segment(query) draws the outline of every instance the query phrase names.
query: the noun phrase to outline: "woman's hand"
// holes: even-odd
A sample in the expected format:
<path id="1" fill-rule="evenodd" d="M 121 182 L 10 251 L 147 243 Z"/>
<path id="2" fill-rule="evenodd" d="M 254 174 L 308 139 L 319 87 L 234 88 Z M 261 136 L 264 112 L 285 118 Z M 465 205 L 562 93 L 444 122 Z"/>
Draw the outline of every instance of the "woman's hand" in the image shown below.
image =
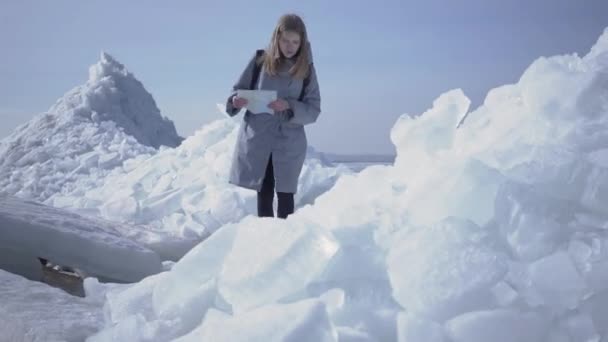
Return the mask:
<path id="1" fill-rule="evenodd" d="M 286 110 L 290 108 L 289 104 L 286 100 L 282 99 L 277 99 L 269 104 L 268 107 L 272 109 L 276 112 L 280 112 Z"/>
<path id="2" fill-rule="evenodd" d="M 235 95 L 232 99 L 232 104 L 234 108 L 240 109 L 246 106 L 248 102 L 248 100 L 247 99 L 236 96 Z"/>

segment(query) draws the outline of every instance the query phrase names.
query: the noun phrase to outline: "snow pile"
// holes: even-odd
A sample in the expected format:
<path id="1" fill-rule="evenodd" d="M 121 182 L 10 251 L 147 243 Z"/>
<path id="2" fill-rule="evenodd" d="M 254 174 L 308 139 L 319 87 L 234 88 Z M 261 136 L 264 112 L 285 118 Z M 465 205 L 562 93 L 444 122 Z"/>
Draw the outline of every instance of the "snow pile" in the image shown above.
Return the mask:
<path id="1" fill-rule="evenodd" d="M 269 315 L 279 319 L 274 327 L 251 326 L 238 320 L 226 321 L 229 317 L 225 314 L 220 314 L 210 327 L 200 329 L 200 334 L 215 334 L 214 325 L 229 326 L 234 331 L 225 331 L 226 339 L 242 335 L 244 330 L 272 339 L 278 336 L 309 336 L 308 340 L 315 340 L 320 336 L 331 336 L 335 334 L 327 316 L 319 318 L 326 310 L 318 301 L 265 308 L 259 312 L 251 311 L 262 304 L 275 301 L 296 289 L 303 291 L 306 284 L 313 281 L 331 259 L 337 249 L 336 243 L 327 233 L 320 230 L 312 230 L 304 223 L 287 232 L 284 220 L 247 218 L 237 225 L 227 225 L 200 244 L 175 265 L 172 271 L 150 277 L 124 291 L 110 291 L 107 296 L 106 309 L 109 313 L 109 320 L 117 324 L 111 329 L 101 333 L 92 341 L 109 339 L 164 340 L 185 334 L 200 323 L 206 309 L 214 306 L 217 296 L 225 297 L 223 307 L 234 303 L 233 309 L 262 324 Z M 260 247 L 250 243 L 255 236 L 261 236 L 279 248 L 266 248 L 260 257 Z M 309 317 L 302 317 L 302 312 L 307 312 Z M 193 339 L 201 340 L 195 332 Z M 265 286 L 269 281 L 273 282 L 271 286 Z M 217 294 L 220 287 L 223 294 Z M 222 273 L 220 280 L 217 273 Z"/>
<path id="2" fill-rule="evenodd" d="M 156 148 L 162 146 L 175 147 L 179 145 L 183 139 L 179 137 L 172 122 L 167 118 L 162 116 L 151 94 L 147 92 L 142 84 L 120 63 L 107 53 L 102 52 L 100 61 L 89 68 L 89 80 L 85 85 L 77 87 L 67 93 L 50 108 L 49 112 L 58 115 L 68 117 L 67 113 L 96 122 L 111 121 L 127 134 L 134 137 L 139 143 Z"/>
<path id="3" fill-rule="evenodd" d="M 177 260 L 195 245 L 223 225 L 241 220 L 244 216 L 256 213 L 255 192 L 240 189 L 228 183 L 228 175 L 240 119 L 227 118 L 208 124 L 184 141 L 176 135 L 174 125 L 161 115 L 152 97 L 125 67 L 107 54 L 102 53 L 101 61 L 91 67 L 88 83 L 70 91 L 46 113 L 40 115 L 14 132 L 0 143 L 0 192 L 93 216 L 126 223 L 120 233 L 157 252 L 164 259 Z M 333 186 L 339 176 L 352 172 L 343 166 L 333 167 L 320 153 L 309 147 L 307 159 L 303 168 L 296 200 L 297 208 L 311 203 L 321 194 Z"/>
<path id="4" fill-rule="evenodd" d="M 403 341 L 462 342 L 511 341 L 598 341 L 608 338 L 608 244 L 606 200 L 608 173 L 608 29 L 584 58 L 572 55 L 538 59 L 526 70 L 519 83 L 491 90 L 483 106 L 469 113 L 469 101 L 459 89 L 440 96 L 429 111 L 415 119 L 403 115 L 390 133 L 398 153 L 394 166 L 371 166 L 359 174 L 341 176 L 333 188 L 285 220 L 249 218 L 223 227 L 188 253 L 171 271 L 147 278 L 138 284 L 108 292 L 106 329 L 88 340 L 177 341 L 201 340 L 212 336 L 214 341 L 246 340 L 251 341 Z M 455 129 L 464 116 L 465 123 Z"/>
<path id="5" fill-rule="evenodd" d="M 46 113 L 42 113 L 27 123 L 18 127 L 13 133 L 0 142 L 0 190 L 23 198 L 44 201 L 55 194 L 69 192 L 82 188 L 98 187 L 98 181 L 112 169 L 123 164 L 127 159 L 154 154 L 160 145 L 176 147 L 181 141 L 171 121 L 161 115 L 152 97 L 138 80 L 119 63 L 106 53 L 102 53 L 101 60 L 90 68 L 89 79 L 84 85 L 75 88 L 67 93 Z"/>
<path id="6" fill-rule="evenodd" d="M 246 313 L 237 320 L 218 310 L 210 309 L 203 324 L 191 333 L 175 340 L 176 342 L 199 341 L 240 341 L 244 342 L 255 341 L 335 341 L 337 335 L 331 324 L 323 303 L 317 300 L 308 300 L 290 304 L 272 304 Z"/>
<path id="7" fill-rule="evenodd" d="M 228 184 L 228 175 L 238 131 L 238 122 L 231 119 L 221 119 L 204 126 L 175 149 L 162 149 L 156 154 L 146 159 L 125 162 L 125 166 L 117 168 L 107 175 L 98 188 L 80 189 L 72 193 L 53 196 L 48 202 L 56 207 L 73 208 L 91 215 L 100 216 L 111 220 L 144 225 L 153 235 L 131 234 L 137 241 L 157 251 L 165 258 L 176 260 L 185 254 L 189 249 L 223 225 L 239 221 L 248 215 L 256 215 L 256 192 Z M 330 189 L 341 175 L 353 173 L 344 166 L 335 167 L 323 161 L 319 153 L 310 148 L 303 168 L 295 200 L 297 208 L 310 203 L 322 193 Z M 179 244 L 169 243 L 168 238 L 185 243 Z"/>
<path id="8" fill-rule="evenodd" d="M 101 302 L 75 297 L 42 283 L 29 281 L 19 276 L 0 270 L 0 322 L 1 340 L 14 342 L 37 341 L 82 341 L 102 327 L 103 318 Z"/>
<path id="9" fill-rule="evenodd" d="M 125 282 L 138 281 L 147 276 L 161 271 L 161 262 L 159 256 L 152 251 L 135 243 L 121 234 L 121 230 L 135 229 L 123 224 L 78 215 L 74 213 L 9 196 L 0 195 L 0 254 L 3 258 L 0 265 L 7 263 L 18 264 L 11 267 L 3 267 L 34 279 L 39 279 L 40 274 L 35 273 L 35 264 L 40 269 L 39 257 L 60 265 L 67 266 L 77 269 L 84 274 L 110 280 Z"/>

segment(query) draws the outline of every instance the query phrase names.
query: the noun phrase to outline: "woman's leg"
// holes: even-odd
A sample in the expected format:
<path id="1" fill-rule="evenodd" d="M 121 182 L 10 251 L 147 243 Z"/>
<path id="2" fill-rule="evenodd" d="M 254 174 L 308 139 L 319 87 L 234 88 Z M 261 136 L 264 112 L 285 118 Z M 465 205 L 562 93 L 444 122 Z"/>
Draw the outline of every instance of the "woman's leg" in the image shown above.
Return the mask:
<path id="1" fill-rule="evenodd" d="M 277 216 L 283 219 L 294 212 L 294 193 L 277 192 L 278 201 Z"/>
<path id="2" fill-rule="evenodd" d="M 257 193 L 257 201 L 258 217 L 274 217 L 273 205 L 274 195 L 274 191 L 275 183 L 272 162 L 272 154 L 269 159 L 264 178 L 262 184 L 261 190 Z"/>

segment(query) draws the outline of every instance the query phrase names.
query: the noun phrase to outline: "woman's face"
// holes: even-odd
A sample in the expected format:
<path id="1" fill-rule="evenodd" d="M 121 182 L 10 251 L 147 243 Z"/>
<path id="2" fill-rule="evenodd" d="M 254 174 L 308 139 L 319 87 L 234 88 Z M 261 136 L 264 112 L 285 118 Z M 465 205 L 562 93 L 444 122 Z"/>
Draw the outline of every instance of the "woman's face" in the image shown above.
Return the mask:
<path id="1" fill-rule="evenodd" d="M 297 32 L 289 31 L 285 31 L 280 34 L 279 41 L 279 47 L 281 52 L 286 58 L 290 58 L 294 56 L 298 52 L 301 42 L 300 36 Z"/>

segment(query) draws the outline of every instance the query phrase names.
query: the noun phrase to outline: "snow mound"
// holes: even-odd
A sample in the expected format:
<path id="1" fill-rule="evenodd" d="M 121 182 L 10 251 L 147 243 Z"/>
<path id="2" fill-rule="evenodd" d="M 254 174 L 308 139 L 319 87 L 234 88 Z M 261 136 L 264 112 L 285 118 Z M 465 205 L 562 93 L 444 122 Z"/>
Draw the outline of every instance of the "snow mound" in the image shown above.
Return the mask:
<path id="1" fill-rule="evenodd" d="M 86 84 L 75 88 L 68 92 L 49 109 L 50 113 L 67 118 L 71 116 L 84 118 L 96 123 L 107 121 L 114 122 L 120 130 L 133 137 L 140 143 L 147 146 L 158 148 L 162 145 L 169 147 L 177 147 L 183 139 L 177 133 L 172 121 L 162 116 L 152 96 L 136 78 L 120 63 L 107 53 L 102 52 L 100 61 L 89 68 L 89 78 Z"/>
<path id="2" fill-rule="evenodd" d="M 59 208 L 69 209 L 77 213 L 130 224 L 121 234 L 155 251 L 165 260 L 177 260 L 196 244 L 224 225 L 235 222 L 256 212 L 255 193 L 228 184 L 228 175 L 239 124 L 232 118 L 218 120 L 202 127 L 194 135 L 183 141 L 176 134 L 172 123 L 161 116 L 152 97 L 126 68 L 106 53 L 102 53 L 101 60 L 90 68 L 88 82 L 70 91 L 49 110 L 16 129 L 9 137 L 0 142 L 0 186 L 0 192 Z M 332 187 L 340 175 L 352 173 L 346 166 L 335 167 L 310 146 L 301 175 L 296 201 L 297 208 L 313 203 L 318 196 Z"/>
<path id="3" fill-rule="evenodd" d="M 110 220 L 145 226 L 153 234 L 149 236 L 137 232 L 130 235 L 139 242 L 160 253 L 166 259 L 177 260 L 198 242 L 212 234 L 222 226 L 240 221 L 247 216 L 256 214 L 256 192 L 229 184 L 228 177 L 239 124 L 232 119 L 226 118 L 209 123 L 189 137 L 176 149 L 163 148 L 153 156 L 126 161 L 123 167 L 116 168 L 101 180 L 96 187 L 82 187 L 70 193 L 57 194 L 46 202 L 56 207 L 68 208 Z M 340 176 L 353 173 L 344 166 L 334 166 L 324 161 L 322 154 L 309 147 L 295 198 L 297 208 L 313 203 L 318 196 L 332 187 Z M 184 242 L 175 244 L 169 241 Z"/>
<path id="4" fill-rule="evenodd" d="M 178 146 L 183 139 L 177 135 L 173 122 L 161 116 L 152 97 L 138 80 L 119 63 L 106 53 L 102 53 L 100 61 L 91 67 L 90 78 L 85 84 L 77 87 L 67 93 L 47 112 L 38 115 L 27 123 L 20 126 L 0 142 L 0 190 L 23 198 L 44 201 L 55 194 L 73 191 L 78 188 L 99 186 L 98 181 L 112 169 L 121 165 L 128 159 L 139 158 L 156 153 L 156 148 L 162 145 L 173 147 Z"/>

